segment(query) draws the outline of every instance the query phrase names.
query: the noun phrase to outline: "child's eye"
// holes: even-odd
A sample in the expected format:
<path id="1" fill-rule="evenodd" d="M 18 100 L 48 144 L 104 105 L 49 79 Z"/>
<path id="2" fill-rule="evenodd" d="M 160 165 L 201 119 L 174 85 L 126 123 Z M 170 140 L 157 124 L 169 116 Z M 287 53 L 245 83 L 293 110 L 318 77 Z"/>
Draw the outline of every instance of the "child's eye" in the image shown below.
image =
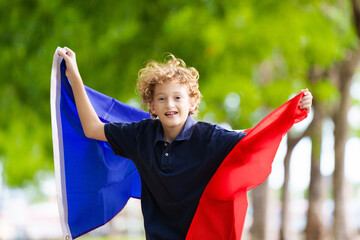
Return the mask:
<path id="1" fill-rule="evenodd" d="M 158 99 L 160 100 L 158 101 L 164 101 L 166 99 L 162 97 Z"/>
<path id="2" fill-rule="evenodd" d="M 180 100 L 181 98 L 181 96 L 179 96 L 175 97 L 176 100 Z"/>

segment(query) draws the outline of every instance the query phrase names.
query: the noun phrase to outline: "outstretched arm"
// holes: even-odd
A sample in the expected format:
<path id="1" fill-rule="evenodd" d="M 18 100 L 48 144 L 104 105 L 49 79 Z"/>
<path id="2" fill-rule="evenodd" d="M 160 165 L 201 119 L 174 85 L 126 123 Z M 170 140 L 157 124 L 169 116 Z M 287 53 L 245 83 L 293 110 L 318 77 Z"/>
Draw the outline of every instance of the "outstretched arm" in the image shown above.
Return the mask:
<path id="1" fill-rule="evenodd" d="M 70 49 L 65 46 L 62 50 L 58 49 L 58 54 L 63 57 L 66 63 L 66 75 L 71 83 L 72 89 L 75 99 L 76 105 L 80 119 L 85 135 L 89 138 L 100 140 L 107 141 L 104 131 L 104 123 L 101 122 L 92 106 L 90 101 L 86 93 L 79 71 L 77 66 L 75 53 Z"/>

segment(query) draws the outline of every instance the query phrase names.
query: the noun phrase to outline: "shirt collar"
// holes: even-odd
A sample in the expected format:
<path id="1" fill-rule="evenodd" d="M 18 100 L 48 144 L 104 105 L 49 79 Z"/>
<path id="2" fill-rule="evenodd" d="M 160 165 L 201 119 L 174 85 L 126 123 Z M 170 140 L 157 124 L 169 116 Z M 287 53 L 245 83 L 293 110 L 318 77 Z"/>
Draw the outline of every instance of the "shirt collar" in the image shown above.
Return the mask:
<path id="1" fill-rule="evenodd" d="M 191 136 L 194 128 L 193 127 L 195 124 L 195 122 L 193 118 L 189 115 L 185 123 L 183 128 L 176 138 L 175 137 L 174 141 L 179 141 L 186 140 L 190 139 Z M 154 146 L 158 141 L 166 142 L 163 138 L 163 129 L 160 121 L 159 121 L 160 123 L 157 128 L 156 139 L 155 137 Z"/>

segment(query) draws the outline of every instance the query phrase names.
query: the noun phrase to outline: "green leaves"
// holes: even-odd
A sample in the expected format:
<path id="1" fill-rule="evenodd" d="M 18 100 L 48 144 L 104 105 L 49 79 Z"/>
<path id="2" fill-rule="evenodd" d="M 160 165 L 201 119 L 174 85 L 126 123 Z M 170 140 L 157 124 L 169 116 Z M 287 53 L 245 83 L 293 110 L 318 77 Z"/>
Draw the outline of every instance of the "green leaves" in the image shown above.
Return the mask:
<path id="1" fill-rule="evenodd" d="M 340 93 L 339 93 L 337 88 L 332 85 L 326 78 L 324 81 L 318 82 L 317 83 L 313 85 L 311 90 L 314 96 L 316 96 L 316 100 L 325 103 L 335 103 L 338 98 Z"/>
<path id="2" fill-rule="evenodd" d="M 85 84 L 101 92 L 125 102 L 138 97 L 135 91 L 137 72 L 149 59 L 162 60 L 165 53 L 170 52 L 184 60 L 188 66 L 193 66 L 200 72 L 200 87 L 204 100 L 198 118 L 212 119 L 217 122 L 228 122 L 235 129 L 250 128 L 267 113 L 287 100 L 289 96 L 308 86 L 307 77 L 309 67 L 318 66 L 326 69 L 335 61 L 341 59 L 348 48 L 353 48 L 357 43 L 351 20 L 351 13 L 347 2 L 341 8 L 332 1 L 255 1 L 251 0 L 233 1 L 208 0 L 204 1 L 173 1 L 159 0 L 150 2 L 142 0 L 106 1 L 75 1 L 15 0 L 11 1 L 0 1 L 0 49 L 1 53 L 0 70 L 0 127 L 0 157 L 7 183 L 14 186 L 23 184 L 26 179 L 32 179 L 38 169 L 52 169 L 49 95 L 49 85 L 52 57 L 57 46 L 68 46 L 76 52 L 79 68 Z M 319 100 L 332 102 L 338 92 L 326 81 L 310 88 Z"/>
<path id="3" fill-rule="evenodd" d="M 0 149 L 1 163 L 3 164 L 5 180 L 9 186 L 19 186 L 33 180 L 38 170 L 52 170 L 52 162 L 50 161 L 52 154 L 51 133 L 50 127 L 47 122 L 39 118 L 34 111 L 26 107 L 22 107 L 13 102 L 11 113 L 3 116 L 5 116 L 10 120 L 0 132 Z"/>

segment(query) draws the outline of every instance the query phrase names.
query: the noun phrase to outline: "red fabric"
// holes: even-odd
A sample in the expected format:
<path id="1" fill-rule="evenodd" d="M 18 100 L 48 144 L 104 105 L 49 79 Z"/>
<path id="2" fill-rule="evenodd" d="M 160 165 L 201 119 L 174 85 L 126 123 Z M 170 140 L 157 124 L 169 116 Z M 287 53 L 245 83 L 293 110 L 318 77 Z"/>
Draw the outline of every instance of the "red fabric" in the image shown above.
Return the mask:
<path id="1" fill-rule="evenodd" d="M 293 125 L 307 117 L 307 111 L 299 108 L 298 105 L 303 93 L 301 93 L 278 108 L 271 113 L 257 125 L 254 128 L 245 130 L 247 134 L 234 148 L 225 159 L 205 189 L 200 201 L 187 235 L 186 240 L 224 240 L 241 239 L 242 232 L 248 204 L 247 201 L 247 191 L 261 184 L 269 175 L 271 171 L 271 166 L 277 150 L 283 137 Z"/>

